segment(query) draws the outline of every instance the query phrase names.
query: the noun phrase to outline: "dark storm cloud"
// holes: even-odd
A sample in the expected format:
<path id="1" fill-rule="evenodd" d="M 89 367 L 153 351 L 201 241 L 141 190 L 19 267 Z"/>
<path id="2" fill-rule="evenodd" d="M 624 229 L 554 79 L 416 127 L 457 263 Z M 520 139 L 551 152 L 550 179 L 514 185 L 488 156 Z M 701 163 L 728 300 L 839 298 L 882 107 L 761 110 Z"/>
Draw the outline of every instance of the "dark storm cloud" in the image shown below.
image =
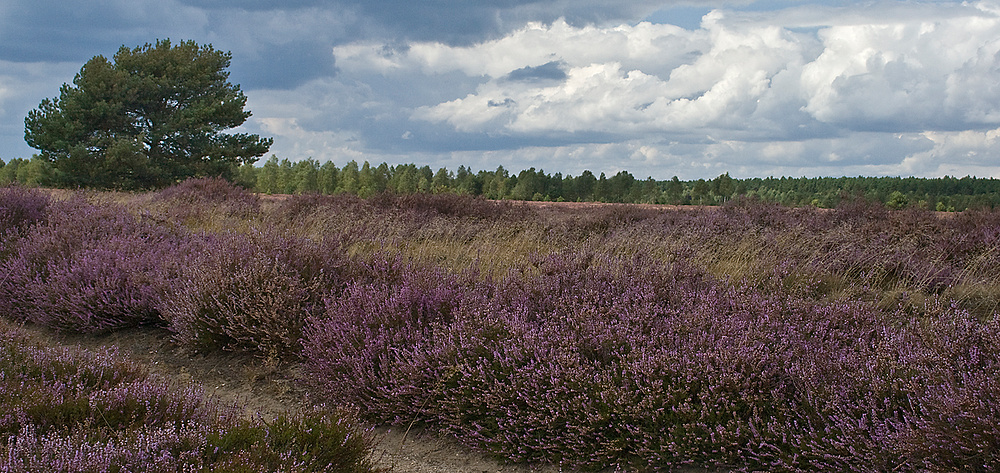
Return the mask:
<path id="1" fill-rule="evenodd" d="M 291 88 L 311 79 L 333 75 L 335 71 L 331 48 L 333 44 L 353 39 L 350 23 L 358 20 L 315 1 L 282 2 L 276 9 L 274 2 L 242 2 L 235 9 L 231 2 L 139 0 L 65 2 L 46 0 L 11 0 L 0 9 L 0 60 L 23 63 L 48 62 L 83 62 L 96 55 L 110 57 L 122 46 L 135 47 L 161 39 L 193 40 L 203 44 L 211 43 L 216 49 L 232 52 L 231 79 L 247 88 Z"/>
<path id="2" fill-rule="evenodd" d="M 121 45 L 136 46 L 166 38 L 211 43 L 217 48 L 234 52 L 234 77 L 245 77 L 247 87 L 287 88 L 296 86 L 309 79 L 333 74 L 333 59 L 329 53 L 332 46 L 358 40 L 373 39 L 404 43 L 408 41 L 438 41 L 450 44 L 471 44 L 499 36 L 530 21 L 552 21 L 564 16 L 571 25 L 627 19 L 646 2 L 630 2 L 626 5 L 595 1 L 574 1 L 505 0 L 490 2 L 469 2 L 458 0 L 439 0 L 420 2 L 396 0 L 378 1 L 345 0 L 334 2 L 311 0 L 230 2 L 221 0 L 128 0 L 66 2 L 61 0 L 6 0 L 0 10 L 0 60 L 19 62 L 82 62 L 97 54 L 111 56 Z M 310 18 L 325 19 L 331 25 L 295 23 L 308 22 Z M 276 25 L 273 18 L 301 18 Z"/>
<path id="3" fill-rule="evenodd" d="M 410 0 L 369 1 L 361 0 L 342 0 L 342 4 L 355 8 L 364 17 L 383 27 L 388 34 L 407 41 L 438 41 L 450 44 L 470 44 L 499 36 L 530 21 L 550 22 L 564 17 L 570 24 L 587 24 L 614 21 L 632 21 L 640 12 L 649 13 L 655 10 L 654 5 L 670 4 L 674 1 L 655 1 L 611 2 L 592 0 L 563 1 L 541 0 L 504 0 L 488 2 L 470 2 L 462 0 L 439 0 L 418 2 Z"/>
<path id="4" fill-rule="evenodd" d="M 298 41 L 287 44 L 279 45 L 264 45 L 253 56 L 233 59 L 231 79 L 239 82 L 244 88 L 287 89 L 293 88 L 318 77 L 329 77 L 335 75 L 335 60 L 328 45 Z"/>
<path id="5" fill-rule="evenodd" d="M 326 2 L 314 0 L 285 0 L 278 2 L 271 0 L 242 0 L 238 2 L 234 2 L 230 0 L 180 0 L 181 4 L 199 8 L 210 9 L 231 9 L 236 8 L 249 11 L 259 11 L 282 10 L 320 6 L 329 4 L 334 2 Z"/>
<path id="6" fill-rule="evenodd" d="M 5 0 L 5 5 L 0 8 L 0 60 L 27 62 L 79 61 L 98 54 L 111 55 L 123 44 L 144 44 L 173 31 L 194 32 L 204 24 L 204 17 L 197 10 L 171 7 L 168 2 L 139 1 L 135 2 L 99 2 L 95 1 L 73 2 L 45 0 Z"/>

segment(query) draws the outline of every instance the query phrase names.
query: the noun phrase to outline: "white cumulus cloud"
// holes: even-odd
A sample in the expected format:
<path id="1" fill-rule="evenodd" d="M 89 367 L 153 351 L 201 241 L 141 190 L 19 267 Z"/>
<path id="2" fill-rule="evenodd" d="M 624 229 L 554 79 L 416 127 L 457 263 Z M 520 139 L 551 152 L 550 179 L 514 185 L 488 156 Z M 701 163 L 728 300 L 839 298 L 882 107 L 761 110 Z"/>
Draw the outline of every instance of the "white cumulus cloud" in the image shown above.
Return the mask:
<path id="1" fill-rule="evenodd" d="M 819 120 L 851 128 L 877 127 L 887 129 L 942 129 L 1000 123 L 1000 91 L 994 86 L 1000 79 L 1000 19 L 975 16 L 936 20 L 931 18 L 905 23 L 871 24 L 830 27 L 819 32 L 825 47 L 823 53 L 803 69 L 802 84 L 808 98 L 806 110 Z"/>

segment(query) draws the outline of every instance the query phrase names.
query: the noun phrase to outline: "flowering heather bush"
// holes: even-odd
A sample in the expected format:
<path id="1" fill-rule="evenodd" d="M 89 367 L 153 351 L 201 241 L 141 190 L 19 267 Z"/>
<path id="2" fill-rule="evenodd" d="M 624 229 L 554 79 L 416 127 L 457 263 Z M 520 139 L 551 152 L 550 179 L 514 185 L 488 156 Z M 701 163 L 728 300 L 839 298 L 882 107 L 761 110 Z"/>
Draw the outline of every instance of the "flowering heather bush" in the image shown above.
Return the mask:
<path id="1" fill-rule="evenodd" d="M 23 232 L 28 226 L 44 220 L 47 207 L 50 201 L 49 196 L 35 189 L 30 189 L 17 186 L 0 187 L 0 239 L 7 239 L 9 233 L 16 231 Z"/>
<path id="2" fill-rule="evenodd" d="M 93 392 L 108 389 L 141 377 L 144 373 L 137 367 L 123 362 L 113 352 L 101 352 L 88 356 L 66 349 L 53 349 L 34 344 L 26 337 L 3 326 L 0 335 L 0 423 L 0 440 L 16 434 L 28 426 L 41 434 L 90 420 L 92 416 L 88 397 Z"/>
<path id="3" fill-rule="evenodd" d="M 244 224 L 258 215 L 260 208 L 259 197 L 221 178 L 191 178 L 154 194 L 151 203 L 155 213 L 168 221 L 194 228 L 224 229 L 236 225 Z"/>
<path id="4" fill-rule="evenodd" d="M 204 235 L 203 253 L 189 261 L 187 267 L 182 269 L 168 300 L 163 301 L 159 309 L 179 343 L 201 349 L 224 349 L 258 353 L 265 355 L 294 355 L 298 353 L 302 326 L 306 318 L 322 308 L 322 297 L 327 289 L 339 283 L 342 258 L 335 247 L 316 244 L 298 238 L 259 233 Z"/>
<path id="5" fill-rule="evenodd" d="M 377 208 L 397 210 L 414 214 L 419 218 L 426 218 L 431 215 L 465 218 L 470 217 L 482 219 L 504 219 L 517 220 L 530 217 L 532 213 L 526 206 L 505 202 L 490 201 L 482 198 L 449 193 L 437 194 L 416 193 L 399 195 L 388 193 L 383 193 L 371 199 L 371 204 Z"/>
<path id="6" fill-rule="evenodd" d="M 65 201 L 52 202 L 47 209 L 48 217 L 44 223 L 33 228 L 30 234 L 24 235 L 29 241 L 21 243 L 16 256 L 24 260 L 37 272 L 41 272 L 43 267 L 50 261 L 72 257 L 76 252 L 89 247 L 99 246 L 106 238 L 148 232 L 154 227 L 142 221 L 121 207 L 112 205 L 92 205 L 82 195 L 78 194 Z"/>
<path id="7" fill-rule="evenodd" d="M 306 472 L 370 472 L 371 437 L 338 413 L 318 409 L 301 415 L 280 416 L 271 421 L 239 419 L 234 414 L 238 409 L 223 409 L 205 397 L 199 386 L 178 387 L 147 376 L 145 372 L 111 352 L 89 352 L 42 347 L 16 331 L 0 326 L 0 430 L 0 472 L 54 471 L 58 472 L 175 471 Z"/>
<path id="8" fill-rule="evenodd" d="M 27 288 L 33 310 L 29 311 L 29 321 L 61 330 L 89 333 L 104 332 L 126 327 L 161 323 L 159 306 L 169 283 L 160 277 L 170 259 L 176 257 L 177 244 L 160 237 L 154 241 L 133 237 L 116 236 L 106 239 L 103 247 L 86 249 L 62 261 L 50 261 L 46 268 L 44 279 L 37 277 Z"/>
<path id="9" fill-rule="evenodd" d="M 410 267 L 400 261 L 376 260 L 370 264 L 372 275 L 383 274 L 382 281 L 364 279 L 348 284 L 342 293 L 326 299 L 326 315 L 311 317 L 303 355 L 311 361 L 317 383 L 322 384 L 330 400 L 351 400 L 373 412 L 377 412 L 398 422 L 413 414 L 414 405 L 425 404 L 422 399 L 412 400 L 414 396 L 433 394 L 419 390 L 421 386 L 408 384 L 422 379 L 410 380 L 434 374 L 421 372 L 419 367 L 411 366 L 409 356 L 412 348 L 430 343 L 435 328 L 449 322 L 452 309 L 461 304 L 464 295 L 456 279 L 438 270 Z M 409 386 L 418 390 L 403 393 Z"/>
<path id="10" fill-rule="evenodd" d="M 561 211 L 558 207 L 546 210 L 540 210 L 555 233 L 566 235 L 568 241 L 581 240 L 595 235 L 600 235 L 653 218 L 663 216 L 663 211 L 624 204 L 606 204 L 594 207 L 585 207 L 581 210 L 570 212 Z"/>
<path id="11" fill-rule="evenodd" d="M 301 223 L 317 213 L 333 213 L 344 212 L 355 213 L 372 212 L 371 202 L 347 193 L 331 195 L 308 193 L 292 195 L 275 203 L 270 213 L 275 222 L 289 226 Z"/>
<path id="12" fill-rule="evenodd" d="M 158 322 L 159 318 L 157 307 L 169 281 L 166 277 L 172 260 L 183 256 L 183 238 L 171 231 L 134 216 L 121 207 L 108 205 L 95 206 L 78 197 L 65 202 L 56 202 L 49 206 L 49 218 L 44 224 L 35 226 L 18 241 L 8 259 L 0 262 L 8 277 L 0 282 L 0 305 L 11 318 L 27 320 L 58 329 L 86 332 L 102 332 L 118 328 Z"/>

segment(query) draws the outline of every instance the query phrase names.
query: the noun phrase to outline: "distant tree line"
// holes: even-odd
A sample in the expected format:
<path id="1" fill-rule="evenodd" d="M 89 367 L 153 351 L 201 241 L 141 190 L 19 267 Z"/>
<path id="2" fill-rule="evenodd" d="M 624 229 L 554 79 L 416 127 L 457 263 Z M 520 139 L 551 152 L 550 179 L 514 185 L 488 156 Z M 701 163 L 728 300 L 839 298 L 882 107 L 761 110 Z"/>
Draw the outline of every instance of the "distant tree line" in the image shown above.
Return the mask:
<path id="1" fill-rule="evenodd" d="M 736 179 L 725 173 L 714 178 L 684 181 L 675 176 L 668 180 L 638 179 L 625 170 L 611 176 L 584 171 L 578 176 L 551 174 L 532 168 L 513 173 L 501 166 L 494 170 L 474 171 L 463 165 L 454 171 L 410 164 L 395 165 L 349 162 L 340 167 L 332 162 L 321 163 L 313 159 L 294 162 L 273 156 L 260 167 L 246 164 L 238 168 L 235 179 L 242 186 L 264 194 L 347 193 L 368 197 L 385 192 L 402 194 L 417 193 L 452 193 L 479 196 L 489 199 L 691 205 L 719 205 L 736 198 L 753 198 L 790 206 L 834 207 L 843 199 L 864 199 L 883 203 L 892 209 L 915 207 L 943 211 L 959 211 L 969 208 L 1000 207 L 1000 180 L 991 178 L 963 177 L 924 178 L 880 177 L 799 178 L 779 177 Z M 17 158 L 0 164 L 0 185 L 16 182 L 27 186 L 53 186 L 53 171 L 49 162 L 36 156 L 30 160 Z"/>

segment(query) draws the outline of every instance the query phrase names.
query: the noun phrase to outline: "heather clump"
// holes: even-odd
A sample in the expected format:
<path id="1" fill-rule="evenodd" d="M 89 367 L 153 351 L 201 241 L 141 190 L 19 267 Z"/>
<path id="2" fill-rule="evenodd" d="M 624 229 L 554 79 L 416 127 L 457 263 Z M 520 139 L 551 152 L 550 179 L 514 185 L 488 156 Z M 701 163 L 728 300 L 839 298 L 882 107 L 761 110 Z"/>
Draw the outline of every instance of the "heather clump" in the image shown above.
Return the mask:
<path id="1" fill-rule="evenodd" d="M 947 304 L 938 299 L 927 303 L 912 329 L 919 351 L 907 346 L 907 351 L 921 354 L 908 368 L 920 374 L 919 382 L 913 386 L 912 403 L 919 407 L 903 418 L 904 428 L 896 440 L 903 455 L 915 466 L 939 471 L 968 469 L 972 471 L 992 471 L 1000 466 L 1000 414 L 996 407 L 1000 397 L 1000 386 L 995 375 L 1000 366 L 1000 322 L 994 315 L 985 321 L 954 304 Z"/>
<path id="2" fill-rule="evenodd" d="M 50 203 L 47 208 L 48 217 L 43 224 L 36 226 L 30 236 L 32 243 L 23 245 L 21 251 L 36 266 L 42 264 L 50 259 L 64 258 L 89 245 L 96 245 L 108 237 L 138 232 L 151 227 L 121 207 L 112 204 L 98 205 L 92 204 L 81 194 L 75 194 L 67 200 Z"/>
<path id="3" fill-rule="evenodd" d="M 231 228 L 243 228 L 259 215 L 260 207 L 259 198 L 252 193 L 224 179 L 218 178 L 192 178 L 153 194 L 148 206 L 152 208 L 153 214 L 168 221 L 192 228 L 206 228 L 216 230 Z"/>
<path id="4" fill-rule="evenodd" d="M 153 237 L 154 241 L 132 235 L 110 237 L 99 247 L 83 249 L 68 258 L 49 262 L 44 271 L 33 279 L 26 291 L 31 307 L 28 320 L 54 329 L 86 333 L 100 333 L 128 327 L 161 323 L 159 308 L 171 280 L 162 278 L 171 259 L 177 256 L 178 243 L 169 241 L 167 236 Z"/>
<path id="5" fill-rule="evenodd" d="M 300 473 L 327 472 L 360 473 L 374 471 L 369 460 L 371 438 L 368 434 L 336 412 L 323 409 L 316 409 L 297 415 L 280 415 L 270 420 L 252 421 L 240 420 L 226 430 L 207 434 L 206 458 L 211 461 L 212 471 L 222 472 L 269 471 L 284 471 Z"/>
<path id="6" fill-rule="evenodd" d="M 0 242 L 7 240 L 12 232 L 23 232 L 31 225 L 43 221 L 46 215 L 46 210 L 51 200 L 48 195 L 36 189 L 25 188 L 17 186 L 0 187 Z"/>
<path id="7" fill-rule="evenodd" d="M 584 241 L 595 236 L 602 236 L 665 215 L 661 210 L 618 204 L 603 204 L 595 207 L 583 207 L 578 209 L 554 207 L 543 207 L 538 213 L 548 230 L 548 237 L 571 244 Z"/>
<path id="8" fill-rule="evenodd" d="M 264 232 L 247 233 L 203 234 L 202 253 L 192 257 L 187 266 L 181 269 L 167 299 L 159 306 L 162 316 L 180 344 L 203 350 L 226 349 L 266 355 L 294 356 L 298 353 L 302 327 L 306 318 L 322 309 L 322 299 L 327 290 L 339 285 L 343 259 L 335 246 L 319 245 L 297 237 L 287 237 Z"/>
<path id="9" fill-rule="evenodd" d="M 368 264 L 369 276 L 348 284 L 342 291 L 327 298 L 324 312 L 309 318 L 303 342 L 303 357 L 310 361 L 314 381 L 331 400 L 349 401 L 369 412 L 401 421 L 414 413 L 414 406 L 428 407 L 428 396 L 434 396 L 436 392 L 420 389 L 441 367 L 412 366 L 412 357 L 420 355 L 418 350 L 431 344 L 436 328 L 450 323 L 452 312 L 466 296 L 457 278 L 441 271 L 410 266 L 398 260 L 375 259 Z M 435 369 L 426 373 L 421 368 Z"/>
<path id="10" fill-rule="evenodd" d="M 387 209 L 396 209 L 423 217 L 430 215 L 465 218 L 494 219 L 500 218 L 513 220 L 522 219 L 530 215 L 530 211 L 527 207 L 508 202 L 492 201 L 479 197 L 449 193 L 436 194 L 418 193 L 397 195 L 383 192 L 370 200 L 375 207 Z"/>
<path id="11" fill-rule="evenodd" d="M 67 349 L 50 348 L 33 343 L 25 336 L 3 326 L 4 333 L 0 341 L 0 382 L 4 389 L 0 390 L 0 402 L 4 410 L 0 422 L 0 440 L 17 434 L 27 427 L 37 434 L 55 432 L 80 424 L 102 424 L 101 414 L 95 407 L 101 407 L 101 402 L 92 403 L 92 398 L 98 398 L 144 377 L 145 371 L 124 361 L 114 352 L 84 353 Z M 170 403 L 201 403 L 200 398 L 180 396 L 180 391 L 170 393 L 171 399 L 158 399 Z M 154 396 L 144 399 L 151 402 L 158 402 Z"/>
<path id="12" fill-rule="evenodd" d="M 272 204 L 268 215 L 273 218 L 276 224 L 287 226 L 297 225 L 309 220 L 314 214 L 331 213 L 362 213 L 366 211 L 370 212 L 371 208 L 369 202 L 351 194 L 345 194 L 327 195 L 312 193 L 291 195 Z"/>
<path id="13" fill-rule="evenodd" d="M 102 332 L 119 328 L 157 322 L 159 318 L 156 307 L 169 281 L 165 276 L 173 258 L 179 256 L 182 236 L 136 216 L 119 206 L 91 204 L 77 196 L 67 200 L 49 204 L 49 217 L 45 223 L 34 226 L 14 245 L 8 258 L 0 262 L 7 275 L 0 283 L 0 305 L 12 319 L 30 321 L 58 329 L 85 332 Z"/>

